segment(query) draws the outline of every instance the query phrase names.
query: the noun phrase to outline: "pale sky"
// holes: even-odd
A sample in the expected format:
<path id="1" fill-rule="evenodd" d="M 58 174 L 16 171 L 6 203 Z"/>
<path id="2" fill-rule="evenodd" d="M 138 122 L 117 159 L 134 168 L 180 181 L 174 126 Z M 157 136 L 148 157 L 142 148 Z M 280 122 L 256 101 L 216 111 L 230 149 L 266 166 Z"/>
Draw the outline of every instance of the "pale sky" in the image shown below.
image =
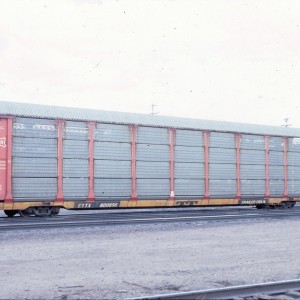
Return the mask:
<path id="1" fill-rule="evenodd" d="M 283 119 L 289 117 L 289 121 L 295 128 L 300 126 L 300 1 L 262 1 L 229 1 L 149 0 L 115 1 L 111 0 L 27 1 L 0 0 L 0 100 L 70 106 L 142 113 L 151 113 L 151 104 L 157 104 L 156 110 L 162 115 L 179 116 L 206 119 L 278 125 L 284 124 Z"/>

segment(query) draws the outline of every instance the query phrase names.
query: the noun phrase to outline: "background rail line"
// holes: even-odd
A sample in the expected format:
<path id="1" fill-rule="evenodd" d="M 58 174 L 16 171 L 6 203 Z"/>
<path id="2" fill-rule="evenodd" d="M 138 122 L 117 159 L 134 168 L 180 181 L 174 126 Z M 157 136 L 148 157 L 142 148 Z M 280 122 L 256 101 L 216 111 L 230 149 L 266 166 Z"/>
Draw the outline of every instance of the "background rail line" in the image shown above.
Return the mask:
<path id="1" fill-rule="evenodd" d="M 133 298 L 129 298 L 126 300 L 161 300 L 165 299 L 174 300 L 192 300 L 217 299 L 249 299 L 247 300 L 256 299 L 300 299 L 300 280 L 298 279 L 296 280 L 292 280 L 259 284 L 240 286 L 229 287 L 217 289 L 203 290 L 179 293 L 168 294 Z"/>
<path id="2" fill-rule="evenodd" d="M 39 218 L 33 217 L 23 218 L 19 217 L 11 218 L 0 218 L 0 230 L 5 230 L 22 229 L 20 230 L 35 229 L 70 227 L 119 225 L 142 224 L 158 223 L 183 222 L 220 221 L 226 221 L 251 219 L 255 219 L 259 220 L 269 218 L 274 219 L 283 218 L 300 217 L 300 206 L 293 209 L 271 210 L 238 209 L 238 208 L 229 209 L 205 210 L 186 209 L 182 210 L 140 211 L 136 211 L 132 212 L 127 210 L 118 212 L 117 211 L 111 212 L 110 211 L 85 214 L 73 214 L 50 217 Z"/>

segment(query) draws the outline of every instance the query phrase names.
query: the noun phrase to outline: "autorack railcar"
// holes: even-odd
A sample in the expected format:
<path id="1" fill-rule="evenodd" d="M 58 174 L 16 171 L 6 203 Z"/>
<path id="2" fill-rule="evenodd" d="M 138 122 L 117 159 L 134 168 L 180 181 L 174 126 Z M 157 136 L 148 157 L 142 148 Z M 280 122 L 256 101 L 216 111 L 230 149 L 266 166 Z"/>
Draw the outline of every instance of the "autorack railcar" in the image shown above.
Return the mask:
<path id="1" fill-rule="evenodd" d="M 300 129 L 260 125 L 256 125 L 141 114 L 20 103 L 1 101 L 0 106 L 0 208 L 10 217 L 19 212 L 22 216 L 34 215 L 38 216 L 58 214 L 60 208 L 73 209 L 90 209 L 201 206 L 254 205 L 260 208 L 266 206 L 292 207 L 300 198 Z"/>

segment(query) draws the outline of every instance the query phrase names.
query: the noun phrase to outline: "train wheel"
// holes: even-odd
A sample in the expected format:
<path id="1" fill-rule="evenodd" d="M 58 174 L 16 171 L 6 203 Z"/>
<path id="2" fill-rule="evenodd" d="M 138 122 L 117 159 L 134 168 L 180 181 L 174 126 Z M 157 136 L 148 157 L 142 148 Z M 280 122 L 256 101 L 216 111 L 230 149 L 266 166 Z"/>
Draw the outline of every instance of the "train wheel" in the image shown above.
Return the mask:
<path id="1" fill-rule="evenodd" d="M 52 211 L 50 215 L 53 216 L 55 216 L 59 214 L 60 208 L 58 207 L 52 207 Z"/>
<path id="2" fill-rule="evenodd" d="M 295 205 L 295 203 L 293 202 L 286 202 L 286 207 L 289 208 L 293 208 Z"/>
<path id="3" fill-rule="evenodd" d="M 27 209 L 24 210 L 20 210 L 19 213 L 21 217 L 28 217 L 33 214 Z"/>
<path id="4" fill-rule="evenodd" d="M 40 217 L 46 216 L 50 216 L 52 212 L 52 207 L 34 207 L 33 210 L 34 215 Z"/>
<path id="5" fill-rule="evenodd" d="M 291 201 L 286 201 L 288 202 L 281 202 L 279 206 L 280 208 L 284 209 L 288 208 L 286 209 L 290 209 L 294 207 L 295 206 L 295 202 Z"/>
<path id="6" fill-rule="evenodd" d="M 19 213 L 22 217 L 27 217 L 31 216 L 44 217 L 54 216 L 58 214 L 60 209 L 59 207 L 52 207 L 44 206 L 46 207 L 40 206 L 42 207 L 31 207 L 24 210 L 20 210 Z"/>
<path id="7" fill-rule="evenodd" d="M 10 218 L 15 216 L 18 212 L 17 210 L 4 210 L 5 215 Z"/>

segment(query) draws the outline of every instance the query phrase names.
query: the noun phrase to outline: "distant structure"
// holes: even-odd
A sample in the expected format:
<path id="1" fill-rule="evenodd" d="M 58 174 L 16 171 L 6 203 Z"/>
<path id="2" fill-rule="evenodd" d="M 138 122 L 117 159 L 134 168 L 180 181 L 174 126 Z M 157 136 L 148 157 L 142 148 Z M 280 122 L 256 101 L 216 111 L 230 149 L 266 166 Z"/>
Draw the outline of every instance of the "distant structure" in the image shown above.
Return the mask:
<path id="1" fill-rule="evenodd" d="M 160 113 L 159 112 L 155 112 L 155 107 L 158 105 L 152 104 L 151 107 L 152 107 L 151 112 L 152 115 L 156 115 Z"/>
<path id="2" fill-rule="evenodd" d="M 285 127 L 292 126 L 292 124 L 288 124 L 288 122 L 289 118 L 284 118 L 286 119 L 283 119 L 285 123 L 282 125 L 280 126 Z"/>

